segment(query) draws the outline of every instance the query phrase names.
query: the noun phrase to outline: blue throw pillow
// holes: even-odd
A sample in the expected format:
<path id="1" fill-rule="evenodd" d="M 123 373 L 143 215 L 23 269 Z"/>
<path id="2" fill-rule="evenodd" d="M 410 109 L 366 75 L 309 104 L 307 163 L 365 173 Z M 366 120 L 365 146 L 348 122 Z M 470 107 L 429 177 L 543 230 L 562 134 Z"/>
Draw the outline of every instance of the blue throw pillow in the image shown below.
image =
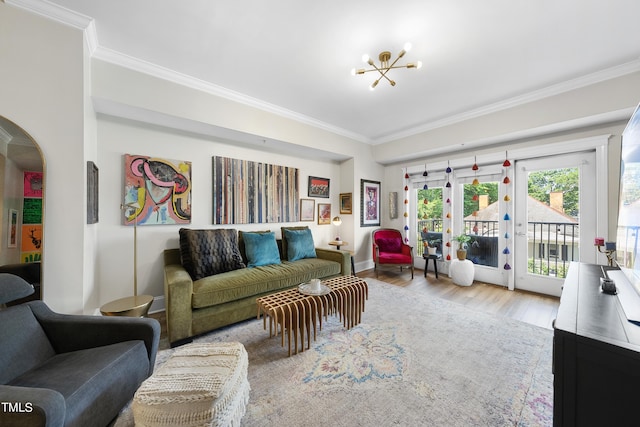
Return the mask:
<path id="1" fill-rule="evenodd" d="M 287 257 L 289 261 L 293 261 L 306 258 L 316 258 L 316 253 L 312 234 L 310 229 L 302 229 L 298 230 L 292 229 L 284 229 L 284 237 L 287 241 Z"/>
<path id="2" fill-rule="evenodd" d="M 260 233 L 243 232 L 243 237 L 248 264 L 248 267 L 254 267 L 281 263 L 274 232 Z"/>

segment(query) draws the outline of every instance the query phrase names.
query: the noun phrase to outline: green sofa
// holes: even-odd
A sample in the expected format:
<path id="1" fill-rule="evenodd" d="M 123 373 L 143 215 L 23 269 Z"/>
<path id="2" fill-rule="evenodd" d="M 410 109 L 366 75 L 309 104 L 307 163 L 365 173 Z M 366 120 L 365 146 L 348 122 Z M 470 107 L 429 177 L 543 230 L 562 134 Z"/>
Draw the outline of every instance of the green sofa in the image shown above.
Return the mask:
<path id="1" fill-rule="evenodd" d="M 202 246 L 204 252 L 188 251 L 181 229 L 181 248 L 164 250 L 164 277 L 165 303 L 168 339 L 172 347 L 189 342 L 192 337 L 225 326 L 257 316 L 256 298 L 297 286 L 314 278 L 321 279 L 351 274 L 350 252 L 331 249 L 315 248 L 315 257 L 311 257 L 289 261 L 287 255 L 288 250 L 286 238 L 276 240 L 280 263 L 274 264 L 246 267 L 250 261 L 247 257 L 241 231 L 235 244 L 242 259 L 243 266 L 235 269 L 200 278 L 191 276 L 195 273 L 189 270 L 188 262 L 195 261 L 193 257 L 212 256 L 209 248 L 210 242 Z M 210 236 L 216 232 L 223 232 L 233 240 L 232 230 L 189 230 L 192 234 L 209 235 L 209 239 L 217 239 Z M 283 237 L 286 230 L 303 230 L 307 227 L 283 227 Z"/>

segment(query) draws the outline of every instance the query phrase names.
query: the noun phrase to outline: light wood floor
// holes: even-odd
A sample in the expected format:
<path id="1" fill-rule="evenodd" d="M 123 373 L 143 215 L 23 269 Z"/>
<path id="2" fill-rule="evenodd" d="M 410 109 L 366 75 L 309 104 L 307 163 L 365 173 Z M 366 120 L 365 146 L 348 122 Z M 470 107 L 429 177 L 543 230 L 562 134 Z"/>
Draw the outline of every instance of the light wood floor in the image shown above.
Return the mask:
<path id="1" fill-rule="evenodd" d="M 428 271 L 426 279 L 423 275 L 423 270 L 416 269 L 413 281 L 409 271 L 389 270 L 380 270 L 378 279 L 399 287 L 404 287 L 431 296 L 446 299 L 469 307 L 478 310 L 504 316 L 545 328 L 552 329 L 552 322 L 556 317 L 559 304 L 559 298 L 522 291 L 510 291 L 503 287 L 494 285 L 476 282 L 472 286 L 466 287 L 455 285 L 445 274 L 439 274 L 438 280 L 432 271 Z M 160 321 L 162 326 L 161 340 L 166 342 L 166 322 L 164 312 L 149 314 Z M 376 278 L 375 270 L 367 270 L 357 273 L 358 277 L 365 278 Z"/>
<path id="2" fill-rule="evenodd" d="M 552 323 L 557 314 L 560 298 L 518 290 L 510 291 L 506 287 L 477 282 L 468 287 L 454 285 L 447 275 L 440 274 L 437 280 L 433 271 L 428 271 L 425 279 L 423 270 L 416 269 L 412 281 L 410 271 L 405 269 L 402 273 L 398 270 L 385 269 L 380 271 L 378 279 L 397 286 L 403 287 L 432 296 L 445 299 L 482 311 L 501 315 L 542 327 L 552 329 Z M 361 277 L 377 278 L 374 269 L 356 273 Z"/>

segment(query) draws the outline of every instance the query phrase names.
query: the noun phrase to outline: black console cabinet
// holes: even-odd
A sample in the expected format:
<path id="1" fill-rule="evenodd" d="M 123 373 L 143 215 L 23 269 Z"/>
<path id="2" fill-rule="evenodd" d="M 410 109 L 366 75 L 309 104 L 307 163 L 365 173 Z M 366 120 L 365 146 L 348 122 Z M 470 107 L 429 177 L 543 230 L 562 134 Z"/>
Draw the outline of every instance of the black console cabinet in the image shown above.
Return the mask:
<path id="1" fill-rule="evenodd" d="M 601 266 L 581 263 L 572 263 L 565 281 L 557 317 L 555 322 L 553 359 L 554 383 L 554 426 L 640 426 L 640 326 L 628 321 L 616 295 L 607 295 L 600 291 Z"/>

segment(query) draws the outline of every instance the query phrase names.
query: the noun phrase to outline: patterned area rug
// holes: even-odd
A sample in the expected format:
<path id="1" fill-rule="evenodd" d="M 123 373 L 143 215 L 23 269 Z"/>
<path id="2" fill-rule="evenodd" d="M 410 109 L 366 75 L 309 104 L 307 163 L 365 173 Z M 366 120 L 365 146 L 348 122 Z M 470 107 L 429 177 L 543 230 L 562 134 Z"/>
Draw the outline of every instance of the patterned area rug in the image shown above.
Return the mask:
<path id="1" fill-rule="evenodd" d="M 445 300 L 433 298 L 367 278 L 369 295 L 362 323 L 351 330 L 345 330 L 338 318 L 330 317 L 310 349 L 288 358 L 287 349 L 280 346 L 280 337 L 269 339 L 261 321 L 253 320 L 222 329 L 198 338 L 197 342 L 241 341 L 249 354 L 250 401 L 242 426 L 389 426 L 393 425 L 468 426 L 552 426 L 553 380 L 551 369 L 552 347 L 552 331 L 507 318 L 479 312 Z M 134 425 L 127 407 L 114 425 L 119 426 Z M 167 359 L 172 350 L 162 350 L 158 356 L 158 365 Z"/>

